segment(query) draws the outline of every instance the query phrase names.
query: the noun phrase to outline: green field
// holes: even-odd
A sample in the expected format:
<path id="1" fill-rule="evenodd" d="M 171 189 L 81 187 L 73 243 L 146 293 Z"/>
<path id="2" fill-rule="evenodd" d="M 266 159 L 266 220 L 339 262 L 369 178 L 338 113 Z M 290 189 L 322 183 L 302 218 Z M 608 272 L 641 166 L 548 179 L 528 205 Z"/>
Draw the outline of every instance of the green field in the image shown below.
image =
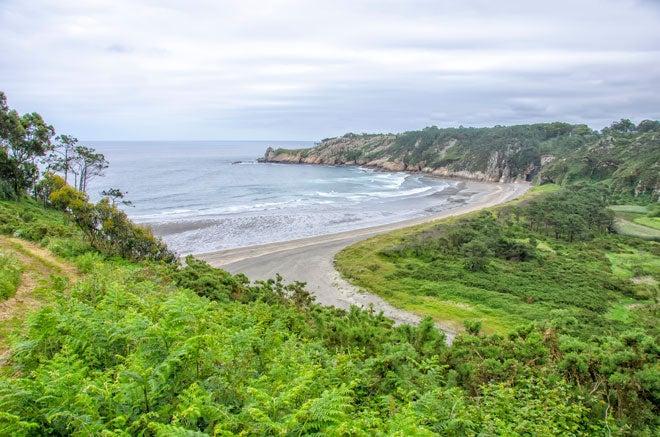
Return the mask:
<path id="1" fill-rule="evenodd" d="M 637 205 L 615 205 L 608 207 L 616 214 L 615 228 L 618 233 L 625 235 L 656 241 L 660 241 L 660 217 L 658 217 L 658 208 L 657 204 L 647 206 Z"/>

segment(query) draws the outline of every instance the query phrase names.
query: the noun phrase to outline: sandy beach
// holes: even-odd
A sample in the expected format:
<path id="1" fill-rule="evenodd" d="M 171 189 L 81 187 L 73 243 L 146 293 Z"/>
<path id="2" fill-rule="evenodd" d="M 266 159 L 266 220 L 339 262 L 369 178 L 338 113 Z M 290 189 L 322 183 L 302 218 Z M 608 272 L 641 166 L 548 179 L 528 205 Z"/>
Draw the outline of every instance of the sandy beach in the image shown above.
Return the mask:
<path id="1" fill-rule="evenodd" d="M 450 205 L 445 210 L 429 216 L 385 225 L 314 237 L 200 254 L 197 257 L 233 273 L 243 273 L 253 280 L 273 278 L 278 272 L 287 281 L 302 281 L 307 283 L 307 289 L 315 296 L 318 303 L 347 309 L 352 305 L 366 308 L 370 307 L 399 323 L 417 323 L 421 319 L 417 315 L 395 308 L 378 296 L 361 291 L 343 279 L 335 269 L 333 262 L 335 254 L 351 244 L 378 234 L 409 226 L 466 213 L 509 201 L 525 193 L 530 187 L 530 183 L 494 183 L 465 181 L 463 189 L 472 194 L 467 202 Z M 449 342 L 454 337 L 455 332 L 438 322 L 438 326 L 446 332 Z"/>

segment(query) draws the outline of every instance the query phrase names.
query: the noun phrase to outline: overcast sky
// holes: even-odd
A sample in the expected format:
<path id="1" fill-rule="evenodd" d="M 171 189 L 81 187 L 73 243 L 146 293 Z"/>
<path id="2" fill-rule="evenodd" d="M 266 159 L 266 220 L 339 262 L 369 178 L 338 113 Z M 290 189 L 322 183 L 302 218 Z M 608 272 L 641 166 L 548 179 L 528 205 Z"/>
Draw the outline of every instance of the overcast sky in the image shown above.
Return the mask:
<path id="1" fill-rule="evenodd" d="M 222 1 L 114 0 L 0 0 L 0 89 L 6 92 L 11 108 L 42 113 L 60 132 L 86 139 L 269 139 L 314 140 L 349 132 L 394 132 L 427 126 L 488 125 L 560 120 L 587 123 L 598 129 L 618 118 L 660 118 L 660 0 L 513 0 L 509 1 L 381 0 L 250 0 Z"/>

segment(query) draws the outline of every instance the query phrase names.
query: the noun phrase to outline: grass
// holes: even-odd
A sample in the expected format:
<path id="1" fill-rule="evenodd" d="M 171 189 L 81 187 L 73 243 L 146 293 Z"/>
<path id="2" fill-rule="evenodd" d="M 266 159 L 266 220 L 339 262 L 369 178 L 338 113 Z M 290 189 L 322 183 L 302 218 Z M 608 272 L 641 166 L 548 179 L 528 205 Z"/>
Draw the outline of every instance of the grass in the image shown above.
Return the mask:
<path id="1" fill-rule="evenodd" d="M 19 285 L 21 280 L 22 266 L 14 256 L 3 251 L 4 252 L 0 252 L 0 301 L 6 300 L 14 295 Z"/>
<path id="2" fill-rule="evenodd" d="M 339 252 L 335 259 L 335 266 L 345 279 L 362 289 L 379 295 L 395 306 L 425 316 L 430 316 L 435 320 L 456 329 L 461 329 L 464 319 L 480 319 L 483 323 L 483 330 L 488 333 L 505 333 L 512 327 L 524 322 L 523 318 L 507 313 L 504 307 L 499 309 L 480 302 L 470 302 L 460 299 L 444 299 L 439 297 L 455 284 L 440 285 L 432 282 L 421 284 L 415 281 L 398 281 L 391 279 L 397 269 L 397 264 L 379 254 L 382 250 L 403 243 L 407 238 L 432 228 L 439 223 L 455 223 L 466 217 L 476 216 L 479 212 L 473 212 L 451 217 L 397 230 L 359 242 Z M 558 191 L 559 187 L 553 184 L 547 184 L 533 187 L 529 192 L 517 199 L 505 205 L 522 205 L 542 195 Z M 554 251 L 549 246 L 539 243 L 545 250 Z M 501 205 L 489 209 L 497 210 L 505 206 Z M 428 295 L 420 294 L 420 289 Z"/>
<path id="3" fill-rule="evenodd" d="M 613 205 L 608 208 L 614 211 L 617 219 L 615 226 L 616 231 L 620 234 L 635 237 L 651 240 L 660 241 L 660 217 L 653 217 L 654 206 L 630 205 Z"/>
<path id="4" fill-rule="evenodd" d="M 55 283 L 66 278 L 73 282 L 78 276 L 76 269 L 69 263 L 55 256 L 43 246 L 53 247 L 70 259 L 74 258 L 75 253 L 65 254 L 62 245 L 58 246 L 58 242 L 66 241 L 68 247 L 80 244 L 80 231 L 60 212 L 44 208 L 33 200 L 25 199 L 18 202 L 8 201 L 0 201 L 0 235 L 0 253 L 4 254 L 0 258 L 0 302 L 15 294 L 16 298 L 3 302 L 0 308 L 0 360 L 8 346 L 10 335 L 20 332 L 22 324 L 31 312 L 53 297 L 48 290 L 52 290 Z M 12 278 L 7 294 L 4 280 L 8 275 Z"/>
<path id="5" fill-rule="evenodd" d="M 564 317 L 573 317 L 596 330 L 628 324 L 633 314 L 627 305 L 639 299 L 647 299 L 657 293 L 657 283 L 660 278 L 660 260 L 657 243 L 630 240 L 614 235 L 605 235 L 591 241 L 570 243 L 538 235 L 522 235 L 517 241 L 529 242 L 531 236 L 536 240 L 537 260 L 522 262 L 491 258 L 485 272 L 472 272 L 465 269 L 463 258 L 436 254 L 432 260 L 412 254 L 391 255 L 392 248 L 401 247 L 440 223 L 451 226 L 477 212 L 395 231 L 360 242 L 341 251 L 335 258 L 335 266 L 346 279 L 361 289 L 377 294 L 395 306 L 433 319 L 458 330 L 466 319 L 481 319 L 484 332 L 503 334 L 522 324 Z M 554 185 L 534 187 L 526 196 L 508 204 L 523 207 L 533 198 L 558 190 Z M 631 281 L 641 277 L 654 278 L 649 281 Z M 499 206 L 491 209 L 498 210 L 508 206 Z"/>
<path id="6" fill-rule="evenodd" d="M 660 241 L 660 230 L 629 221 L 622 218 L 617 218 L 615 222 L 615 228 L 616 232 L 623 235 L 645 239 L 647 240 Z"/>
<path id="7" fill-rule="evenodd" d="M 613 305 L 606 314 L 605 317 L 613 321 L 614 321 L 626 324 L 633 324 L 636 318 L 632 309 L 636 306 L 636 301 L 632 299 L 625 299 Z"/>
<path id="8" fill-rule="evenodd" d="M 660 230 L 660 217 L 639 217 L 634 219 L 634 222 L 638 224 L 652 228 L 658 230 Z"/>
<path id="9" fill-rule="evenodd" d="M 628 252 L 624 253 L 607 253 L 607 257 L 611 264 L 612 273 L 618 277 L 624 279 L 630 279 L 647 276 L 656 277 L 660 277 L 660 257 L 651 253 L 632 249 Z"/>
<path id="10" fill-rule="evenodd" d="M 647 214 L 648 210 L 647 206 L 639 205 L 612 205 L 608 208 L 616 212 L 626 213 Z"/>

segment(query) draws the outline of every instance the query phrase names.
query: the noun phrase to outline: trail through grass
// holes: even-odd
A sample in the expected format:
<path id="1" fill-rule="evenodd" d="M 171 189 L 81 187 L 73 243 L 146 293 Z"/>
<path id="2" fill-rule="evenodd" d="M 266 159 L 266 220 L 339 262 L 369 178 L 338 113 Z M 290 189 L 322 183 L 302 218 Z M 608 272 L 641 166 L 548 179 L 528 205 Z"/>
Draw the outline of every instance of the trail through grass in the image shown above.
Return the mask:
<path id="1" fill-rule="evenodd" d="M 9 334 L 15 330 L 31 311 L 41 306 L 47 297 L 41 291 L 42 285 L 46 285 L 57 276 L 63 277 L 70 281 L 75 281 L 78 277 L 78 273 L 74 267 L 52 255 L 49 251 L 35 244 L 16 238 L 0 236 L 0 250 L 17 261 L 21 267 L 20 281 L 14 295 L 0 303 L 0 366 L 5 359 L 8 348 Z"/>

